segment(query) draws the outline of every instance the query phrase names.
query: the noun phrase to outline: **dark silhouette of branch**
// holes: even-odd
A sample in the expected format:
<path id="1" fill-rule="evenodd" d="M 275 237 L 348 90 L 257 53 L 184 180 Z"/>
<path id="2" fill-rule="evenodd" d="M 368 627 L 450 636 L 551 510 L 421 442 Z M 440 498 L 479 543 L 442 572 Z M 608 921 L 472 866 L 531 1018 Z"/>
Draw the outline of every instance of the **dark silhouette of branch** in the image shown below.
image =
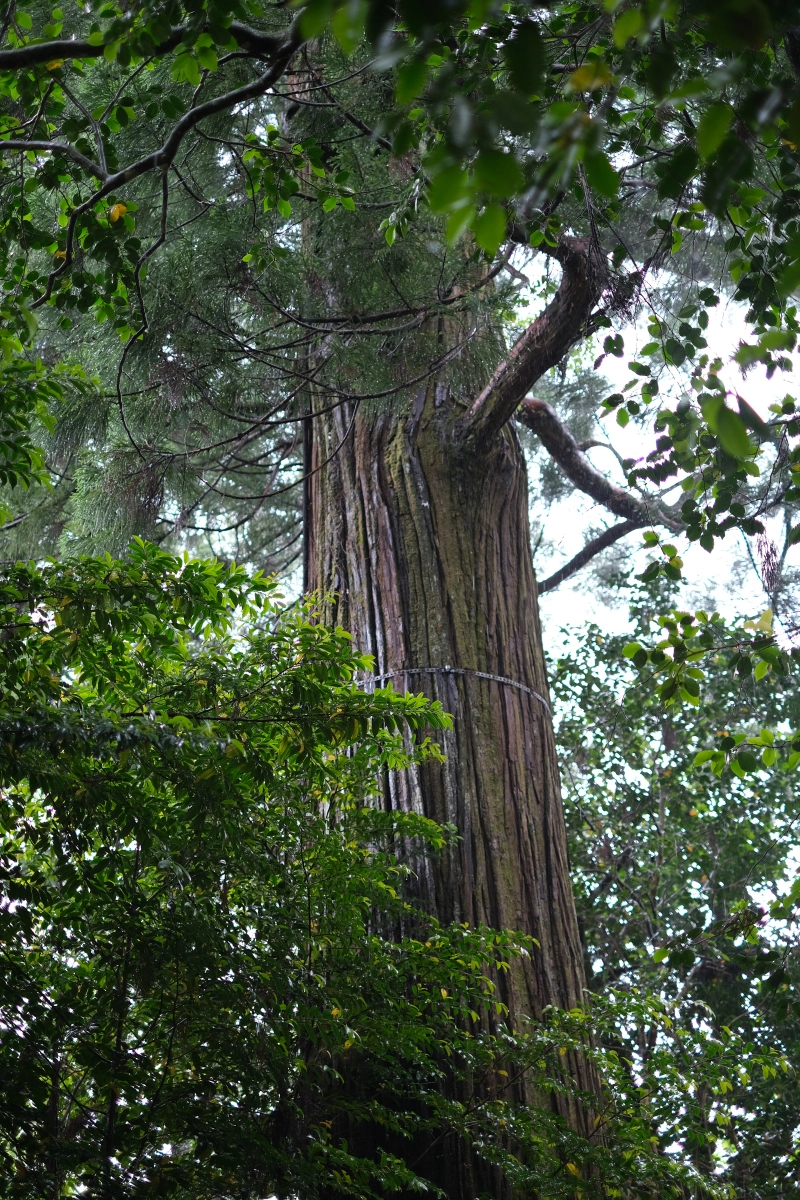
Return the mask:
<path id="1" fill-rule="evenodd" d="M 586 544 L 579 553 L 553 574 L 538 584 L 539 595 L 556 588 L 567 579 L 583 568 L 592 558 L 629 533 L 643 527 L 645 521 L 626 520 L 609 528 Z"/>
<path id="2" fill-rule="evenodd" d="M 603 292 L 607 276 L 606 264 L 601 252 L 591 240 L 564 237 L 554 249 L 543 246 L 562 266 L 562 277 L 556 294 L 541 314 L 518 340 L 488 384 L 474 402 L 462 423 L 462 434 L 478 446 L 486 445 L 512 416 L 530 389 L 547 370 L 558 364 L 584 333 L 592 310 Z"/>
<path id="3" fill-rule="evenodd" d="M 61 39 L 22 46 L 11 50 L 0 51 L 0 71 L 12 71 L 32 66 L 64 60 L 101 58 L 106 47 L 102 44 L 91 44 L 86 40 Z M 234 20 L 228 29 L 239 46 L 250 56 L 267 60 L 273 58 L 280 50 L 284 40 L 283 35 L 271 35 L 253 29 Z M 200 31 L 186 26 L 178 26 L 173 28 L 167 38 L 156 47 L 151 57 L 159 57 L 171 53 L 187 36 L 193 40 Z"/>
<path id="4" fill-rule="evenodd" d="M 15 139 L 0 141 L 0 153 L 9 150 L 48 152 L 70 158 L 83 168 L 86 173 L 104 181 L 108 178 L 108 172 L 100 165 L 95 163 L 72 146 L 54 141 Z"/>
<path id="5" fill-rule="evenodd" d="M 549 405 L 539 399 L 527 398 L 522 403 L 517 414 L 518 419 L 537 435 L 547 451 L 577 488 L 616 515 L 634 523 L 638 527 L 662 523 L 674 531 L 683 528 L 683 522 L 677 514 L 660 506 L 656 500 L 641 500 L 614 484 L 598 471 L 583 452 L 572 434 Z"/>

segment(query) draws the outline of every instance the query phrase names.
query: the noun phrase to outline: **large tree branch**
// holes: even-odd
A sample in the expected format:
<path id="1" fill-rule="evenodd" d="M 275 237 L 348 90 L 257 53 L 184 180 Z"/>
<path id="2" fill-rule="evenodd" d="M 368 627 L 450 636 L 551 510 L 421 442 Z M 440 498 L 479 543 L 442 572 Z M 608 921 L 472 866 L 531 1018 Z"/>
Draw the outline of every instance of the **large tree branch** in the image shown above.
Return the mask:
<path id="1" fill-rule="evenodd" d="M 537 435 L 548 452 L 576 487 L 614 514 L 638 525 L 663 524 L 674 530 L 683 529 L 683 523 L 678 515 L 668 509 L 664 509 L 657 501 L 641 500 L 614 484 L 596 469 L 580 448 L 576 440 L 551 407 L 543 401 L 527 397 L 519 408 L 517 418 Z"/>
<path id="2" fill-rule="evenodd" d="M 0 154 L 7 150 L 31 151 L 46 152 L 70 158 L 78 164 L 86 173 L 103 181 L 108 178 L 108 172 L 70 145 L 52 141 L 17 139 L 0 140 Z"/>
<path id="3" fill-rule="evenodd" d="M 62 60 L 99 58 L 103 56 L 105 45 L 92 44 L 85 40 L 62 39 L 46 42 L 41 42 L 6 51 L 0 51 L 0 71 L 11 71 Z M 266 34 L 248 27 L 234 20 L 228 28 L 238 46 L 253 56 L 268 60 L 278 53 L 285 40 L 283 36 Z M 159 57 L 169 53 L 177 47 L 186 36 L 193 39 L 202 31 L 184 26 L 178 26 L 173 28 L 167 38 L 156 47 L 153 56 Z"/>
<path id="4" fill-rule="evenodd" d="M 484 446 L 511 417 L 529 390 L 546 371 L 556 365 L 582 336 L 592 309 L 600 298 L 606 281 L 606 266 L 601 253 L 590 240 L 564 237 L 552 253 L 562 266 L 562 278 L 556 294 L 543 312 L 517 341 L 508 357 L 472 405 L 462 424 L 464 436 Z"/>
<path id="5" fill-rule="evenodd" d="M 643 527 L 645 521 L 626 520 L 609 528 L 586 544 L 577 554 L 558 570 L 538 585 L 539 595 L 556 588 L 567 579 L 583 568 L 592 558 L 629 533 Z"/>

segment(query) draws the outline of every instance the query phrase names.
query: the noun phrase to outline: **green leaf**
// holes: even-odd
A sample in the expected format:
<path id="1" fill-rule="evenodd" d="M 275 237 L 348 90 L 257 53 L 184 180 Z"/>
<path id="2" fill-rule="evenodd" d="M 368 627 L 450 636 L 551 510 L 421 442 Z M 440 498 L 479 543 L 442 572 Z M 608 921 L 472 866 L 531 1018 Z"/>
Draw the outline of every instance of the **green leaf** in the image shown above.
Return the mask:
<path id="1" fill-rule="evenodd" d="M 303 8 L 300 18 L 301 31 L 304 38 L 311 39 L 315 37 L 325 28 L 333 12 L 333 0 L 312 0 Z"/>
<path id="2" fill-rule="evenodd" d="M 735 760 L 744 772 L 753 772 L 759 769 L 759 760 L 753 752 L 746 750 L 740 750 L 737 755 Z"/>
<path id="3" fill-rule="evenodd" d="M 198 45 L 195 48 L 195 54 L 201 66 L 205 69 L 214 72 L 218 69 L 218 57 L 214 46 Z"/>
<path id="4" fill-rule="evenodd" d="M 490 256 L 494 255 L 505 238 L 507 217 L 505 209 L 500 204 L 490 204 L 476 219 L 473 224 L 473 232 L 478 243 Z"/>
<path id="5" fill-rule="evenodd" d="M 429 70 L 427 62 L 423 60 L 417 59 L 405 63 L 398 69 L 396 84 L 396 98 L 399 104 L 406 104 L 418 96 L 423 91 L 427 78 Z"/>
<path id="6" fill-rule="evenodd" d="M 521 191 L 525 183 L 524 176 L 514 156 L 495 149 L 487 149 L 480 153 L 474 164 L 474 177 L 479 188 L 497 197 L 508 198 Z"/>
<path id="7" fill-rule="evenodd" d="M 432 211 L 436 213 L 445 213 L 455 208 L 462 207 L 470 203 L 472 196 L 472 190 L 469 178 L 465 170 L 459 166 L 453 165 L 440 170 L 434 175 L 428 194 L 428 201 Z"/>
<path id="8" fill-rule="evenodd" d="M 725 138 L 734 116 L 734 109 L 728 103 L 719 103 L 710 106 L 702 115 L 696 132 L 696 144 L 701 158 L 706 159 L 713 155 Z"/>
<path id="9" fill-rule="evenodd" d="M 467 205 L 456 209 L 449 215 L 446 227 L 446 236 L 449 244 L 455 244 L 472 224 L 474 220 L 475 210 L 472 204 Z"/>
<path id="10" fill-rule="evenodd" d="M 740 416 L 724 406 L 717 415 L 716 428 L 716 433 L 724 449 L 734 457 L 742 459 L 752 453 L 753 447 L 748 436 L 746 428 Z"/>
<path id="11" fill-rule="evenodd" d="M 197 61 L 193 54 L 185 52 L 178 55 L 173 65 L 171 75 L 172 79 L 177 82 L 183 80 L 185 80 L 193 86 L 197 86 L 200 82 L 200 69 Z"/>
<path id="12" fill-rule="evenodd" d="M 607 156 L 602 151 L 589 151 L 584 158 L 584 164 L 587 180 L 591 187 L 601 195 L 608 197 L 616 196 L 619 186 L 619 176 L 612 166 Z"/>
<path id="13" fill-rule="evenodd" d="M 332 19 L 332 29 L 335 37 L 342 49 L 347 55 L 351 55 L 363 39 L 366 13 L 366 5 L 360 0 L 348 0 L 348 2 L 337 8 Z"/>
<path id="14" fill-rule="evenodd" d="M 709 398 L 702 403 L 703 414 L 708 423 L 710 429 L 718 438 L 723 449 L 734 458 L 743 459 L 750 455 L 753 450 L 745 425 L 741 417 L 725 406 L 723 397 L 717 395 Z"/>
<path id="15" fill-rule="evenodd" d="M 519 25 L 503 49 L 503 53 L 512 83 L 517 90 L 528 96 L 539 90 L 544 74 L 546 63 L 544 45 L 539 25 L 533 18 L 526 18 Z"/>
<path id="16" fill-rule="evenodd" d="M 630 39 L 638 35 L 643 25 L 643 18 L 641 12 L 634 7 L 625 11 L 616 21 L 613 32 L 614 44 L 618 49 L 622 49 Z"/>

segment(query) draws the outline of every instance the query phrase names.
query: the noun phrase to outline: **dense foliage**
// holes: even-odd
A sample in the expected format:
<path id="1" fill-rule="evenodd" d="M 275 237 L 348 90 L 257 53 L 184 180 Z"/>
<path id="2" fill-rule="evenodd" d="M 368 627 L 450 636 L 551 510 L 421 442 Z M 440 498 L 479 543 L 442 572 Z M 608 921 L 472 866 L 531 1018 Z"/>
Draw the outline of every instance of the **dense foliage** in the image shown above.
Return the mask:
<path id="1" fill-rule="evenodd" d="M 796 773 L 789 757 L 742 748 L 762 741 L 762 728 L 797 728 L 799 720 L 796 680 L 774 672 L 761 679 L 737 674 L 737 639 L 748 639 L 748 630 L 726 628 L 728 649 L 709 658 L 703 703 L 686 694 L 667 712 L 649 677 L 625 662 L 626 637 L 608 637 L 590 624 L 580 647 L 557 662 L 553 683 L 563 709 L 559 729 L 576 890 L 591 989 L 601 994 L 659 994 L 675 1002 L 676 1029 L 736 1030 L 748 1043 L 780 1053 L 791 1070 L 733 1076 L 733 1116 L 717 1112 L 714 1094 L 696 1087 L 697 1126 L 709 1135 L 693 1138 L 696 1161 L 711 1163 L 709 1142 L 715 1145 L 716 1170 L 733 1183 L 737 1197 L 789 1196 L 798 1187 L 797 1076 L 800 1049 L 796 992 L 799 965 L 796 829 L 800 813 Z M 620 1052 L 634 1060 L 647 1061 L 665 1035 L 653 1024 L 628 1025 Z M 632 626 L 646 636 L 668 598 L 640 586 L 633 593 Z M 753 760 L 735 774 L 712 760 L 725 726 L 741 729 L 739 745 Z"/>
<path id="2" fill-rule="evenodd" d="M 9 355 L 39 353 L 46 365 L 8 407 L 9 428 L 28 428 L 35 396 L 61 420 L 49 452 L 61 489 L 28 528 L 94 538 L 115 524 L 120 547 L 146 524 L 161 536 L 233 532 L 245 540 L 261 519 L 257 553 L 281 563 L 297 555 L 297 507 L 286 491 L 301 469 L 303 416 L 313 386 L 333 405 L 348 396 L 393 398 L 430 373 L 452 378 L 499 349 L 494 315 L 508 315 L 508 287 L 493 292 L 515 243 L 554 257 L 565 234 L 587 237 L 609 273 L 603 301 L 585 332 L 597 335 L 601 355 L 624 356 L 626 328 L 638 305 L 649 311 L 649 341 L 631 358 L 628 384 L 603 402 L 622 424 L 657 414 L 658 443 L 644 462 L 625 464 L 631 486 L 681 482 L 686 494 L 666 522 L 709 548 L 732 526 L 754 535 L 777 504 L 794 505 L 797 422 L 790 396 L 765 424 L 721 377 L 721 364 L 706 352 L 709 317 L 725 293 L 743 303 L 750 335 L 736 353 L 743 369 L 789 370 L 796 338 L 798 88 L 797 7 L 750 0 L 651 4 L 449 5 L 333 4 L 319 0 L 290 17 L 254 4 L 119 8 L 31 3 L 8 8 L 0 57 L 3 96 L 4 344 Z M 101 390 L 84 405 L 50 373 L 70 342 Z M 17 438 L 13 482 L 36 478 L 37 454 Z M 678 552 L 658 554 L 658 567 L 680 570 Z M 767 466 L 766 488 L 754 495 L 750 481 Z M 116 482 L 103 489 L 97 457 Z M 658 294 L 665 271 L 675 286 Z"/>
<path id="3" fill-rule="evenodd" d="M 447 833 L 417 815 L 384 812 L 379 790 L 381 766 L 402 767 L 436 752 L 422 731 L 447 723 L 435 704 L 386 689 L 367 695 L 352 682 L 364 665 L 344 633 L 280 612 L 273 584 L 211 561 L 181 561 L 139 542 L 126 560 L 82 559 L 42 568 L 18 564 L 2 580 L 2 919 L 0 1189 L 3 1196 L 139 1196 L 379 1195 L 422 1187 L 414 1147 L 421 1132 L 466 1139 L 516 1185 L 550 1198 L 611 1188 L 701 1186 L 702 1166 L 693 1165 L 685 1093 L 700 1082 L 724 1110 L 731 1079 L 746 1067 L 779 1070 L 779 1057 L 751 1053 L 739 1038 L 682 1030 L 679 1055 L 666 1042 L 634 1077 L 614 1049 L 612 1031 L 634 1018 L 671 1029 L 671 1004 L 637 995 L 623 1004 L 597 1003 L 589 1028 L 611 1048 L 586 1050 L 587 1014 L 558 1014 L 528 1031 L 505 1029 L 493 979 L 536 946 L 510 933 L 440 927 L 406 897 L 408 870 L 395 857 L 399 839 L 434 853 Z M 544 1105 L 517 1102 L 523 1079 L 542 1096 L 574 1088 L 562 1064 L 568 1051 L 593 1054 L 604 1077 L 603 1140 L 584 1142 Z M 365 1150 L 358 1140 L 363 1127 L 379 1131 Z M 671 1153 L 652 1156 L 651 1138 Z"/>
<path id="4" fill-rule="evenodd" d="M 619 477 L 651 504 L 649 587 L 682 578 L 681 538 L 713 551 L 729 531 L 758 536 L 763 588 L 784 626 L 728 627 L 709 613 L 637 611 L 632 636 L 591 641 L 558 667 L 576 879 L 594 995 L 586 1010 L 510 1037 L 489 999 L 499 963 L 537 950 L 506 933 L 440 928 L 411 904 L 398 846 L 435 854 L 446 834 L 415 816 L 382 812 L 380 773 L 437 752 L 423 734 L 445 718 L 425 701 L 357 690 L 364 665 L 343 634 L 281 612 L 270 584 L 214 562 L 181 562 L 139 543 L 129 557 L 10 568 L 2 585 L 3 1025 L 2 1194 L 188 1195 L 378 1194 L 416 1186 L 414 1140 L 421 1132 L 467 1139 L 515 1183 L 544 1197 L 679 1186 L 774 1198 L 796 1191 L 797 1031 L 790 989 L 797 974 L 792 866 L 798 714 L 791 680 L 800 424 L 792 395 L 758 417 L 707 344 L 722 301 L 733 300 L 748 328 L 733 365 L 774 377 L 793 368 L 800 273 L 800 11 L 793 0 L 519 4 L 313 3 L 301 10 L 250 3 L 122 6 L 15 2 L 3 12 L 0 52 L 1 475 L 6 558 L 82 548 L 122 551 L 132 532 L 287 569 L 299 561 L 311 407 L 404 404 L 421 381 L 445 381 L 458 402 L 491 374 L 532 291 L 525 276 L 579 238 L 605 272 L 602 296 L 586 324 L 580 437 L 637 423 L 656 439 Z M 519 1106 L 509 1081 L 524 1075 L 543 1095 L 571 1088 L 559 1050 L 581 1046 L 596 1056 L 608 1090 L 598 1146 L 583 1143 L 542 1107 Z M 548 398 L 570 418 L 574 380 L 548 379 Z M 626 357 L 630 375 L 615 393 L 595 372 Z M 369 1123 L 382 1131 L 364 1156 L 351 1130 Z M 778 514 L 783 544 L 771 544 L 764 524 Z"/>

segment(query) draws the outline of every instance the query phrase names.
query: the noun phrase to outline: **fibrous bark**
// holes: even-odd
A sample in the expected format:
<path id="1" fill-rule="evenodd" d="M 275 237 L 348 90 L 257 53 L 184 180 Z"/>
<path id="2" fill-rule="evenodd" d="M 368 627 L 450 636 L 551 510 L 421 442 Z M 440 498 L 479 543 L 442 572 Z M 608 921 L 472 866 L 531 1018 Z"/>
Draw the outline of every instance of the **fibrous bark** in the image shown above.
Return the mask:
<path id="1" fill-rule="evenodd" d="M 369 416 L 345 402 L 315 421 L 308 484 L 308 584 L 327 600 L 327 616 L 351 631 L 359 648 L 374 656 L 376 681 L 428 693 L 454 715 L 453 730 L 442 739 L 447 762 L 387 777 L 385 799 L 389 807 L 414 810 L 457 829 L 458 839 L 438 859 L 419 864 L 418 889 L 421 906 L 440 920 L 521 930 L 537 940 L 531 958 L 497 982 L 514 1028 L 540 1018 L 548 1004 L 568 1009 L 581 1003 L 584 978 L 581 947 L 572 898 L 565 829 L 530 546 L 526 465 L 511 418 L 531 384 L 564 356 L 579 337 L 604 285 L 603 265 L 589 242 L 565 241 L 557 252 L 564 272 L 556 295 L 468 410 L 456 403 L 444 384 L 423 385 L 406 403 Z M 426 1165 L 450 1196 L 472 1199 L 479 1184 L 488 1185 L 469 1155 Z M 572 1102 L 551 1100 L 577 1129 L 590 1133 L 591 1115 Z M 586 1061 L 567 1063 L 580 1087 L 597 1095 L 598 1083 Z"/>
<path id="2" fill-rule="evenodd" d="M 438 859 L 417 864 L 420 907 L 441 919 L 525 931 L 539 942 L 528 961 L 496 982 L 514 1027 L 541 1016 L 546 1005 L 570 1008 L 582 1002 L 582 955 L 571 891 L 565 830 L 529 540 L 527 480 L 523 455 L 512 426 L 505 427 L 481 454 L 453 437 L 453 414 L 443 387 L 420 389 L 409 413 L 386 413 L 371 419 L 357 415 L 351 437 L 312 482 L 313 538 L 309 557 L 311 586 L 331 594 L 328 616 L 352 632 L 359 648 L 374 655 L 376 677 L 390 677 L 394 686 L 427 693 L 454 716 L 453 729 L 442 738 L 446 762 L 388 776 L 384 795 L 388 807 L 414 810 L 457 829 L 458 839 Z M 471 1200 L 480 1192 L 501 1196 L 495 1173 L 451 1141 L 420 1153 L 418 1169 L 458 1200 Z M 315 429 L 314 463 L 321 463 L 344 435 L 352 415 L 345 404 Z M 592 1116 L 564 1100 L 559 1109 L 571 1123 L 588 1134 Z M 588 1092 L 597 1088 L 587 1063 L 576 1060 L 564 1064 Z M 484 678 L 474 672 L 499 676 L 511 684 Z"/>

